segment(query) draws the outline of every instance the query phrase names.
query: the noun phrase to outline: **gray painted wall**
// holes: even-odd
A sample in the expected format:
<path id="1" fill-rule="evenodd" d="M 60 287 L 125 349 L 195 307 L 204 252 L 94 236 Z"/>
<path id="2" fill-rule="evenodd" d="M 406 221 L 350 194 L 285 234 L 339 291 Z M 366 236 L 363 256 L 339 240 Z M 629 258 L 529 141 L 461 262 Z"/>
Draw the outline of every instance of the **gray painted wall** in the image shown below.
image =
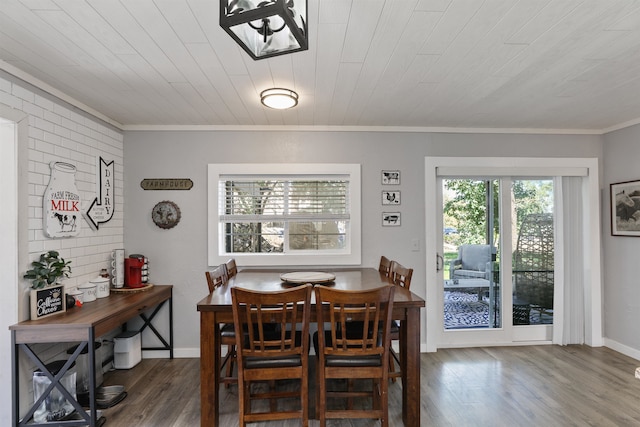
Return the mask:
<path id="1" fill-rule="evenodd" d="M 609 189 L 611 183 L 615 183 L 640 179 L 640 143 L 640 126 L 635 126 L 607 134 L 604 139 L 602 210 L 603 228 L 603 273 L 604 333 L 607 340 L 606 345 L 640 359 L 640 336 L 637 332 L 637 327 L 640 322 L 640 273 L 639 269 L 640 249 L 640 239 L 633 237 L 611 236 L 611 213 Z"/>
<path id="2" fill-rule="evenodd" d="M 142 253 L 150 258 L 150 279 L 153 284 L 174 284 L 174 326 L 176 341 L 176 355 L 197 356 L 199 345 L 199 319 L 195 304 L 207 294 L 204 273 L 207 267 L 207 163 L 288 163 L 360 163 L 362 167 L 362 188 L 363 266 L 377 266 L 381 253 L 415 268 L 411 290 L 424 297 L 426 288 L 424 237 L 425 231 L 424 156 L 589 157 L 602 158 L 602 137 L 590 135 L 455 134 L 385 132 L 221 131 L 125 131 L 124 141 L 125 245 L 127 253 Z M 402 227 L 381 227 L 381 194 L 382 188 L 380 174 L 383 169 L 401 170 L 401 198 Z M 172 200 L 181 207 L 182 220 L 174 229 L 162 230 L 152 223 L 150 213 L 153 206 L 160 200 Z M 143 191 L 139 183 L 146 178 L 191 178 L 195 186 L 189 191 Z M 420 239 L 420 251 L 412 251 L 411 240 Z M 423 326 L 422 344 L 426 340 Z"/>

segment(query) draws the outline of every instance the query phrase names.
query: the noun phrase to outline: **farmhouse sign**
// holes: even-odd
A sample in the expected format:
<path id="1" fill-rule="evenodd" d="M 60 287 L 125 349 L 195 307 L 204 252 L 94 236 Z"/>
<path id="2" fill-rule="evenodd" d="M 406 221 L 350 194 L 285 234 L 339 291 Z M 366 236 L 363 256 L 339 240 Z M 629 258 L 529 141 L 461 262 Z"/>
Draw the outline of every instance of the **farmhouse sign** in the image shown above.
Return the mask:
<path id="1" fill-rule="evenodd" d="M 68 237 L 77 236 L 80 232 L 80 223 L 79 219 L 81 202 L 80 196 L 76 186 L 75 179 L 76 167 L 72 164 L 61 162 L 50 162 L 51 175 L 50 180 L 43 197 L 43 212 L 44 232 L 47 237 Z"/>
<path id="2" fill-rule="evenodd" d="M 97 186 L 98 194 L 94 199 L 88 209 L 85 216 L 89 224 L 94 230 L 98 230 L 100 224 L 106 223 L 112 219 L 114 212 L 114 161 L 107 162 L 100 156 L 98 164 Z"/>
<path id="3" fill-rule="evenodd" d="M 145 190 L 190 190 L 193 186 L 193 182 L 191 179 L 165 178 L 158 178 L 154 179 L 143 179 L 140 184 L 141 188 Z"/>

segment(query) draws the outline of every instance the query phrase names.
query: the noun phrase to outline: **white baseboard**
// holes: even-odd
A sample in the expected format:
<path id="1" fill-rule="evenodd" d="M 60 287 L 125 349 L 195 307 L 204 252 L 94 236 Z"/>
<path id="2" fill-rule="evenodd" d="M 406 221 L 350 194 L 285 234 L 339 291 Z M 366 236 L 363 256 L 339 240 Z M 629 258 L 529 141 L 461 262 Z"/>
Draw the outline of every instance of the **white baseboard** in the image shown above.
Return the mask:
<path id="1" fill-rule="evenodd" d="M 174 348 L 174 358 L 200 358 L 200 348 Z M 155 350 L 151 351 L 142 351 L 142 358 L 144 359 L 165 358 L 169 358 L 169 351 L 160 351 Z"/>
<path id="2" fill-rule="evenodd" d="M 604 346 L 608 347 L 625 355 L 631 357 L 640 361 L 640 350 L 632 348 L 628 346 L 622 344 L 612 339 L 604 338 Z"/>

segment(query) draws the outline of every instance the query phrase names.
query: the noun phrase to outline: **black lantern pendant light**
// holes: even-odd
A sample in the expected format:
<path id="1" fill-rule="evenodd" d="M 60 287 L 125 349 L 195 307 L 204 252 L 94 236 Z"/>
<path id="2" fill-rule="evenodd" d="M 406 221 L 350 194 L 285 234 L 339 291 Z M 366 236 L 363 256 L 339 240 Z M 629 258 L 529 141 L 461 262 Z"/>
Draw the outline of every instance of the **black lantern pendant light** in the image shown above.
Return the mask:
<path id="1" fill-rule="evenodd" d="M 307 0 L 273 0 L 269 1 L 251 0 L 220 0 L 220 25 L 252 58 L 256 60 L 308 49 L 307 18 Z"/>

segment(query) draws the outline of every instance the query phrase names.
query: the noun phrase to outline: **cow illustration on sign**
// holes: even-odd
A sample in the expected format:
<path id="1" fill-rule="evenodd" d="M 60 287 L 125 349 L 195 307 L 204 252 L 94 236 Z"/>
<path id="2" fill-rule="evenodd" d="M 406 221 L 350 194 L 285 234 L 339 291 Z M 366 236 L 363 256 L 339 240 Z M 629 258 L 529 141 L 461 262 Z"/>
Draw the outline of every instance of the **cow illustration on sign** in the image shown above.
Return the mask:
<path id="1" fill-rule="evenodd" d="M 385 185 L 399 185 L 400 183 L 400 171 L 396 170 L 383 170 L 382 173 L 382 184 Z"/>
<path id="2" fill-rule="evenodd" d="M 43 227 L 45 235 L 52 238 L 77 236 L 80 232 L 80 227 L 77 221 L 77 217 L 80 212 L 81 202 L 80 196 L 76 186 L 75 179 L 76 166 L 63 162 L 50 162 L 51 175 L 50 180 L 47 188 L 43 196 Z"/>

